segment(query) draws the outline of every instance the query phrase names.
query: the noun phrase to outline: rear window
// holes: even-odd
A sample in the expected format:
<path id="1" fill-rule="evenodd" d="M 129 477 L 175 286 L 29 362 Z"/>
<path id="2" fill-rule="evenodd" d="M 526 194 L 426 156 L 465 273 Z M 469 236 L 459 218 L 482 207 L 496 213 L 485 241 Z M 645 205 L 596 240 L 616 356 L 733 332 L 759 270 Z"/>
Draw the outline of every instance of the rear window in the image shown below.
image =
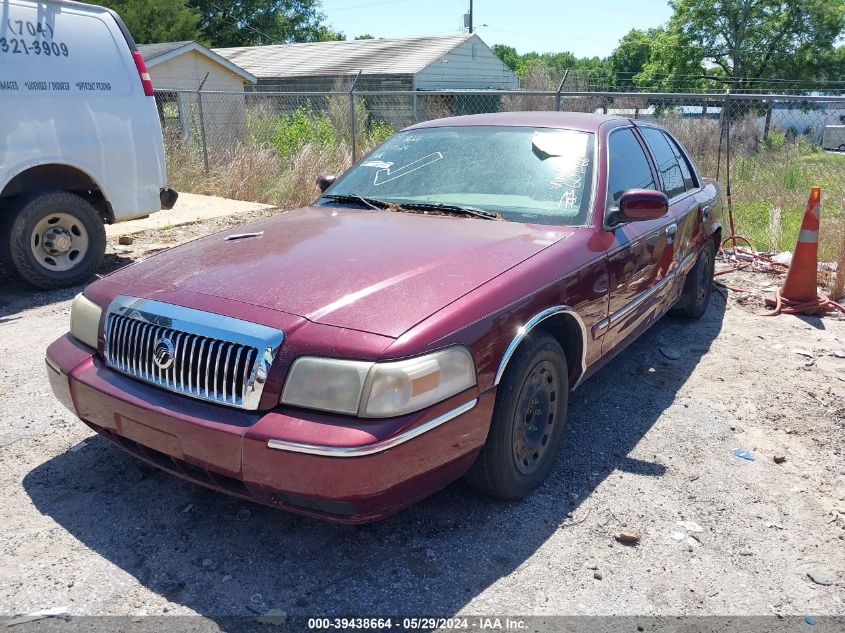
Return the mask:
<path id="1" fill-rule="evenodd" d="M 54 3 L 26 3 L 13 1 L 4 3 L 4 14 L 0 23 L 0 97 L 22 97 L 124 96 L 141 87 L 129 55 L 128 45 L 119 33 L 115 31 L 120 40 L 116 40 L 106 21 L 114 22 L 111 16 L 97 8 L 86 9 Z"/>

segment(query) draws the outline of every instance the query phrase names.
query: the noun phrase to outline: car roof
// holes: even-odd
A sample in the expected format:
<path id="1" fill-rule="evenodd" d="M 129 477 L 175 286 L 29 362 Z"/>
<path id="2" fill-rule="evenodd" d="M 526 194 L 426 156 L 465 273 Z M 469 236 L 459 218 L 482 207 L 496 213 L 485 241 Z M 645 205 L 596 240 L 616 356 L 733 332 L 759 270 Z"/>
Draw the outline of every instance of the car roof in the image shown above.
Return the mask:
<path id="1" fill-rule="evenodd" d="M 471 126 L 511 126 L 565 128 L 592 132 L 597 132 L 600 127 L 606 123 L 629 123 L 630 119 L 621 116 L 590 113 L 546 111 L 531 111 L 529 112 L 502 112 L 498 113 L 469 115 L 436 119 L 409 126 L 408 130 L 438 127 Z"/>

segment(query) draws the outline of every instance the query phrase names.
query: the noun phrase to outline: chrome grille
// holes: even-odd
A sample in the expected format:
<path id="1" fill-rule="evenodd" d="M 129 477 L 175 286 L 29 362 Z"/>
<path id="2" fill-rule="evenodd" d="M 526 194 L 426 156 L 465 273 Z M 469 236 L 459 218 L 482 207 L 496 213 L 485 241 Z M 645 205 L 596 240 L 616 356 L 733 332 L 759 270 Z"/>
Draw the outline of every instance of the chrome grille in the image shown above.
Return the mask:
<path id="1" fill-rule="evenodd" d="M 107 364 L 118 371 L 165 389 L 200 399 L 247 409 L 257 408 L 269 368 L 283 339 L 281 331 L 232 318 L 155 301 L 120 296 L 109 307 L 104 336 L 104 348 Z"/>

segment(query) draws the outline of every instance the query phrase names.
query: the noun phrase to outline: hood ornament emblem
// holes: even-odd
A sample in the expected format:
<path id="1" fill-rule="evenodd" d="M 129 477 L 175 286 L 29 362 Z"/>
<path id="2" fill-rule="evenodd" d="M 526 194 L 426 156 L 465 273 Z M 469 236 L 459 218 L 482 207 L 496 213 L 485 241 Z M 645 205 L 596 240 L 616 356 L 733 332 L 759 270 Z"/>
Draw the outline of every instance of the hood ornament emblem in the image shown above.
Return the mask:
<path id="1" fill-rule="evenodd" d="M 175 346 L 169 338 L 165 337 L 161 337 L 155 341 L 153 349 L 153 360 L 156 366 L 162 370 L 167 370 L 174 364 L 175 358 Z"/>

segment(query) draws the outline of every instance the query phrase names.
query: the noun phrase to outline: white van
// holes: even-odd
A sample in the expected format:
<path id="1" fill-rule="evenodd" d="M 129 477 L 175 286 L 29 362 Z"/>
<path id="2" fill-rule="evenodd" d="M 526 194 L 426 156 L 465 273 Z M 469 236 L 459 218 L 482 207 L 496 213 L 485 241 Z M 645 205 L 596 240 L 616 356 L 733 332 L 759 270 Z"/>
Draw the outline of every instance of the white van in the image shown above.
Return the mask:
<path id="1" fill-rule="evenodd" d="M 37 286 L 47 288 L 71 285 L 89 277 L 102 261 L 106 242 L 104 224 L 134 219 L 174 205 L 177 194 L 167 186 L 164 146 L 153 87 L 143 60 L 122 20 L 111 9 L 63 0 L 1 0 L 0 5 L 0 260 L 8 271 Z"/>
<path id="2" fill-rule="evenodd" d="M 835 149 L 841 151 L 845 151 L 845 125 L 829 125 L 825 127 L 824 132 L 822 145 L 824 149 Z"/>

